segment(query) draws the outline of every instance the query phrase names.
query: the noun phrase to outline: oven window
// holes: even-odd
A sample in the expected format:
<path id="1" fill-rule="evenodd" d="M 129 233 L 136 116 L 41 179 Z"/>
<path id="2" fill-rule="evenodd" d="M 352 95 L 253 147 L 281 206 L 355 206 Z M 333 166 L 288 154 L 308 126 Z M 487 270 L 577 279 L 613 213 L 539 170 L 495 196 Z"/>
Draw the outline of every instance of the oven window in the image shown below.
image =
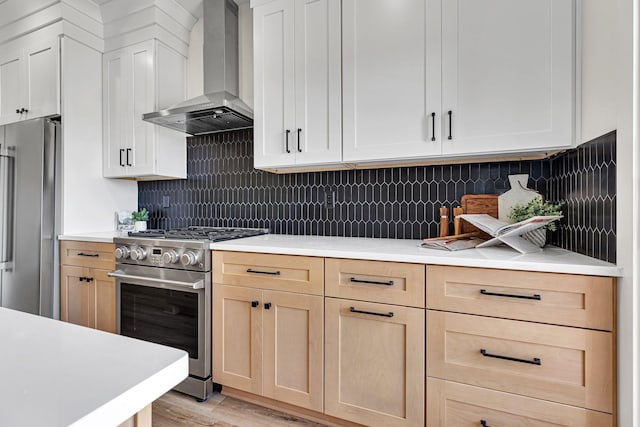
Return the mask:
<path id="1" fill-rule="evenodd" d="M 121 283 L 121 316 L 120 321 L 121 335 L 165 345 L 186 351 L 192 359 L 198 359 L 198 294 L 194 293 L 171 290 Z"/>

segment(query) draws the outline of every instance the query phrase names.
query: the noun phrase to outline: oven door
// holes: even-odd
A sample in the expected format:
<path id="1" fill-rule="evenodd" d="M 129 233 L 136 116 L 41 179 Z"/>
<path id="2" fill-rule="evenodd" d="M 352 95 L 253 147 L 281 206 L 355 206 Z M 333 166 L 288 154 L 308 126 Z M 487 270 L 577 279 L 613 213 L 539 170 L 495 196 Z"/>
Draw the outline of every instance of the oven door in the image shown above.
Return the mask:
<path id="1" fill-rule="evenodd" d="M 189 374 L 205 380 L 211 376 L 211 272 L 207 273 L 118 264 L 115 271 L 108 274 L 116 279 L 117 332 L 122 335 L 184 350 L 189 354 Z"/>

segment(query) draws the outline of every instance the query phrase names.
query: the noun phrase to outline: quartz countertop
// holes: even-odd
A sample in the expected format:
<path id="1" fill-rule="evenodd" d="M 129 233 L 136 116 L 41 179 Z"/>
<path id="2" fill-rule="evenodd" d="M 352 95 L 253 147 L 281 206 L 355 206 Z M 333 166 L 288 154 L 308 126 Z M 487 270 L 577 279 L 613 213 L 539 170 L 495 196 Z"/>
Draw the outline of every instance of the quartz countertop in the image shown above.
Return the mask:
<path id="1" fill-rule="evenodd" d="M 127 232 L 107 231 L 101 232 L 91 232 L 72 234 L 64 234 L 58 236 L 58 240 L 86 241 L 87 242 L 113 243 L 115 237 L 122 237 L 127 235 Z"/>
<path id="2" fill-rule="evenodd" d="M 236 251 L 260 253 L 295 255 L 402 262 L 457 266 L 548 272 L 618 277 L 622 275 L 622 269 L 616 265 L 562 249 L 548 246 L 540 253 L 523 255 L 508 247 L 492 247 L 477 249 L 471 249 L 453 252 L 419 247 L 421 240 L 309 236 L 299 236 L 270 234 L 265 235 L 213 243 L 209 246 L 214 250 Z"/>
<path id="3" fill-rule="evenodd" d="M 0 400 L 2 407 L 0 418 L 0 426 L 63 426 L 84 427 L 117 426 L 141 410 L 184 379 L 188 372 L 188 356 L 184 351 L 4 308 L 0 308 L 0 340 L 2 347 L 0 369 Z"/>

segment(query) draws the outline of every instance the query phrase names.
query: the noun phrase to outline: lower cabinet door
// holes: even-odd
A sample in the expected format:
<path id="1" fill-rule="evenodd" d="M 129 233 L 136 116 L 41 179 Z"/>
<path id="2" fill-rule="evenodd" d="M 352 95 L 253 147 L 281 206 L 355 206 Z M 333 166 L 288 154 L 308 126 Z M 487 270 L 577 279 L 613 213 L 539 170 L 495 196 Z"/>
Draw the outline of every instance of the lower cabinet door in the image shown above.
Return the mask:
<path id="1" fill-rule="evenodd" d="M 420 426 L 424 424 L 425 353 L 425 310 L 414 308 L 341 299 L 325 298 L 325 349 L 326 353 L 325 374 L 325 414 L 370 426 Z"/>
<path id="2" fill-rule="evenodd" d="M 323 297 L 283 292 L 268 291 L 264 290 L 263 298 L 263 396 L 320 412 L 323 410 Z"/>
<path id="3" fill-rule="evenodd" d="M 580 408 L 477 387 L 433 378 L 427 378 L 427 427 L 443 427 L 454 426 L 458 427 L 499 426 L 557 427 L 561 426 L 582 427 L 610 427 L 614 426 L 612 415 Z"/>
<path id="4" fill-rule="evenodd" d="M 95 328 L 104 331 L 116 333 L 116 301 L 115 280 L 107 275 L 108 270 L 93 270 L 92 273 L 93 282 L 95 287 Z"/>
<path id="5" fill-rule="evenodd" d="M 107 275 L 108 271 L 79 267 L 62 265 L 61 270 L 61 320 L 79 325 L 114 333 L 116 332 L 116 312 L 115 281 Z"/>
<path id="6" fill-rule="evenodd" d="M 85 279 L 90 276 L 90 269 L 80 267 L 64 266 L 61 267 L 61 320 L 67 322 L 88 327 L 95 328 L 95 287 Z"/>
<path id="7" fill-rule="evenodd" d="M 232 286 L 214 285 L 213 291 L 213 378 L 214 382 L 230 387 L 256 394 L 262 394 L 262 291 L 258 289 L 246 288 Z"/>

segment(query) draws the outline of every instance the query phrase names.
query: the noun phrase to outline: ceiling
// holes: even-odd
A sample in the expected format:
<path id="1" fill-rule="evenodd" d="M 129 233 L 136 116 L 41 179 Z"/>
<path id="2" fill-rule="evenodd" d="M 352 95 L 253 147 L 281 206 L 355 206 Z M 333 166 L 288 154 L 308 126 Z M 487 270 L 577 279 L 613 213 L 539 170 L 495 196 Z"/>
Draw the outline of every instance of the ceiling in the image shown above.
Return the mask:
<path id="1" fill-rule="evenodd" d="M 202 0 L 172 0 L 181 6 L 192 15 L 199 19 L 202 15 Z M 114 0 L 91 0 L 99 6 Z M 250 0 L 233 0 L 238 4 L 249 3 Z"/>

